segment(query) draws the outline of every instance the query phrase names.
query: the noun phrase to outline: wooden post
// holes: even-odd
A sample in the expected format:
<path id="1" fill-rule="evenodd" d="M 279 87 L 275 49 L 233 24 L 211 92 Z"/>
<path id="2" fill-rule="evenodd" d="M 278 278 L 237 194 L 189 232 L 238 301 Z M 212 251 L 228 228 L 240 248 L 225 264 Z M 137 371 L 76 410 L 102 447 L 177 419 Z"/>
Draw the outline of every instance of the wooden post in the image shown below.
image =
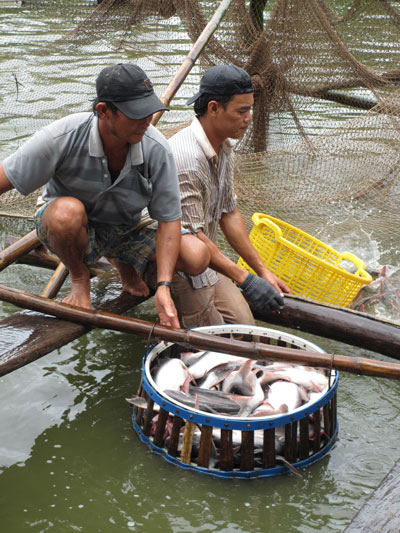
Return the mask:
<path id="1" fill-rule="evenodd" d="M 210 459 L 212 442 L 212 432 L 213 428 L 211 426 L 207 426 L 203 425 L 201 429 L 201 433 L 199 454 L 197 464 L 200 467 L 208 468 Z"/>
<path id="2" fill-rule="evenodd" d="M 299 453 L 299 457 L 301 461 L 309 457 L 309 423 L 310 425 L 309 417 L 305 417 L 300 420 L 300 434 Z"/>
<path id="3" fill-rule="evenodd" d="M 270 429 L 264 430 L 263 458 L 264 466 L 266 468 L 272 468 L 276 466 L 276 461 L 275 438 L 275 427 Z"/>
<path id="4" fill-rule="evenodd" d="M 184 423 L 182 419 L 174 415 L 174 419 L 170 436 L 170 439 L 168 449 L 168 454 L 174 457 L 176 457 L 178 453 L 178 449 L 180 433 L 180 430 L 183 424 Z"/>
<path id="5" fill-rule="evenodd" d="M 164 433 L 166 424 L 169 414 L 168 412 L 161 408 L 159 412 L 158 417 L 156 428 L 153 440 L 154 445 L 158 447 L 163 447 L 164 445 Z"/>
<path id="6" fill-rule="evenodd" d="M 154 412 L 153 408 L 154 406 L 154 402 L 149 396 L 147 403 L 147 408 L 145 412 L 143 426 L 143 434 L 148 437 L 150 436 L 153 417 L 154 416 Z"/>
<path id="7" fill-rule="evenodd" d="M 217 28 L 218 28 L 219 24 L 229 8 L 232 0 L 222 0 L 219 6 L 199 37 L 172 80 L 163 94 L 161 98 L 164 105 L 168 106 L 170 102 L 186 78 L 199 56 Z M 160 119 L 164 112 L 165 111 L 159 111 L 153 115 L 152 124 L 156 125 Z"/>
<path id="8" fill-rule="evenodd" d="M 240 471 L 250 471 L 254 469 L 254 431 L 242 431 L 242 441 L 240 451 Z"/>
<path id="9" fill-rule="evenodd" d="M 220 470 L 224 471 L 228 471 L 233 470 L 233 460 L 232 437 L 232 430 L 227 430 L 221 429 L 220 450 Z"/>
<path id="10" fill-rule="evenodd" d="M 182 445 L 181 454 L 181 461 L 186 464 L 190 464 L 191 460 L 192 449 L 193 441 L 193 437 L 196 425 L 192 422 L 186 421 L 185 426 Z"/>
<path id="11" fill-rule="evenodd" d="M 68 275 L 68 270 L 62 262 L 59 262 L 58 266 L 49 280 L 46 286 L 41 295 L 41 296 L 49 298 L 54 298 L 62 286 L 64 282 Z"/>

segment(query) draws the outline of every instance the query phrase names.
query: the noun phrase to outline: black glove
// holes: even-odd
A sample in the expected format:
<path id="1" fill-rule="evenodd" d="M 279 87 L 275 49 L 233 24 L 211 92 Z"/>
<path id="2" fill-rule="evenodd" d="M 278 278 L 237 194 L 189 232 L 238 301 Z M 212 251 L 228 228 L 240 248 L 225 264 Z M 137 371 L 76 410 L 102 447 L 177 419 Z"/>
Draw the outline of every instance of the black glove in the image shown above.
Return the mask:
<path id="1" fill-rule="evenodd" d="M 249 273 L 247 278 L 245 280 L 239 287 L 243 292 L 243 294 L 253 308 L 260 313 L 270 310 L 276 310 L 283 306 L 284 302 L 283 298 L 275 288 L 262 278 Z"/>

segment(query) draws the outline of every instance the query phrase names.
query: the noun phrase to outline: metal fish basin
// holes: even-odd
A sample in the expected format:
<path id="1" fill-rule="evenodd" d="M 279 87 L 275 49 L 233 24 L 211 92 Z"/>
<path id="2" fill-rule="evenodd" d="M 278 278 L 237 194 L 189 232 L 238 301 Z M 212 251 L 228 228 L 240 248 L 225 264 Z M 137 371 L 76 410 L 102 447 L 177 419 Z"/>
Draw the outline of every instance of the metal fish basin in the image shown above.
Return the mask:
<path id="1" fill-rule="evenodd" d="M 183 350 L 175 344 L 162 342 L 153 346 L 142 360 L 142 377 L 132 416 L 134 429 L 151 450 L 161 455 L 169 462 L 183 468 L 218 477 L 233 478 L 252 478 L 272 476 L 293 472 L 298 474 L 300 469 L 309 465 L 320 459 L 330 450 L 336 439 L 338 431 L 337 414 L 337 392 L 339 373 L 333 369 L 326 370 L 327 386 L 310 400 L 289 412 L 270 416 L 231 416 L 190 407 L 172 397 L 158 387 L 152 372 L 155 366 L 165 357 L 178 357 Z M 253 341 L 323 353 L 323 349 L 311 342 L 294 335 L 274 329 L 256 326 L 223 324 L 214 326 L 194 328 L 198 331 L 210 334 Z"/>

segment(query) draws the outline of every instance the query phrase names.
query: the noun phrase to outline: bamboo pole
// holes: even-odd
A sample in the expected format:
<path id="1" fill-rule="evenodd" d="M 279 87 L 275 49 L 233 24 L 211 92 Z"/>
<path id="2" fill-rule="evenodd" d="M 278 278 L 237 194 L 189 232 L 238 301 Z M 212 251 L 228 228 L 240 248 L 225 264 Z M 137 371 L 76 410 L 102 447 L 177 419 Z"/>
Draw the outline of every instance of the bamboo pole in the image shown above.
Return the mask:
<path id="1" fill-rule="evenodd" d="M 349 344 L 361 348 L 377 352 L 395 359 L 400 360 L 400 323 L 387 320 L 349 309 L 320 303 L 291 295 L 285 295 L 285 307 L 278 311 L 272 312 L 267 312 L 262 315 L 253 311 L 257 319 L 270 324 L 298 329 L 302 331 Z M 57 267 L 59 260 L 55 255 L 49 253 L 42 246 L 18 258 L 17 263 L 53 269 Z M 104 270 L 112 268 L 110 264 L 104 260 L 100 260 L 96 268 L 90 267 L 91 276 L 97 276 L 103 274 Z M 8 236 L 6 242 L 16 238 Z M 10 319 L 3 319 L 6 323 Z M 118 309 L 113 312 L 122 312 Z"/>
<path id="2" fill-rule="evenodd" d="M 29 252 L 40 245 L 41 243 L 36 234 L 36 230 L 33 230 L 27 234 L 23 237 L 18 240 L 13 244 L 4 249 L 0 253 L 0 270 L 2 270 L 21 256 Z"/>
<path id="3" fill-rule="evenodd" d="M 96 327 L 140 335 L 147 337 L 151 335 L 156 339 L 176 343 L 188 349 L 212 350 L 221 352 L 244 355 L 247 357 L 262 360 L 280 360 L 300 364 L 306 364 L 316 367 L 331 368 L 356 374 L 396 379 L 400 379 L 400 364 L 372 360 L 367 358 L 353 357 L 337 354 L 328 354 L 256 343 L 252 343 L 206 334 L 193 330 L 186 330 L 157 325 L 141 320 L 105 312 L 88 310 L 38 296 L 22 291 L 5 287 L 0 285 L 0 299 L 21 307 L 49 314 L 69 321 Z"/>
<path id="4" fill-rule="evenodd" d="M 57 267 L 50 278 L 46 286 L 41 295 L 42 297 L 53 298 L 55 297 L 62 286 L 64 282 L 67 277 L 69 272 L 65 265 L 60 261 Z"/>
<path id="5" fill-rule="evenodd" d="M 167 107 L 184 81 L 201 53 L 219 25 L 230 6 L 232 0 L 222 0 L 219 6 L 193 46 L 189 53 L 184 60 L 174 77 L 161 97 L 162 101 Z M 160 111 L 155 113 L 152 120 L 153 125 L 157 124 L 164 112 L 165 111 Z"/>
<path id="6" fill-rule="evenodd" d="M 31 266 L 34 266 L 56 270 L 60 262 L 58 257 L 54 254 L 50 252 L 43 246 L 39 246 L 39 247 L 24 254 L 18 257 L 15 262 L 19 264 L 23 264 Z M 108 270 L 114 268 L 108 261 L 103 258 L 98 261 L 95 266 L 88 266 L 91 277 L 99 276 Z M 17 241 L 17 238 L 10 235 L 6 236 L 6 244 L 10 245 Z M 41 296 L 45 296 L 43 292 Z"/>

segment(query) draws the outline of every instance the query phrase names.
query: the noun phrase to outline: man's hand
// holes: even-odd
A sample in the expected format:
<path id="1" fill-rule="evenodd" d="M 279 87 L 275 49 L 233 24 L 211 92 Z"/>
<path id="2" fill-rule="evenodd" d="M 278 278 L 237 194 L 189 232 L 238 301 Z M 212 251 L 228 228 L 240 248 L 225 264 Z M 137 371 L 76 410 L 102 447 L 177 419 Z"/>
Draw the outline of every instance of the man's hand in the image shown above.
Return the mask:
<path id="1" fill-rule="evenodd" d="M 256 311 L 263 312 L 271 310 L 276 310 L 283 306 L 284 302 L 283 298 L 277 290 L 270 284 L 262 278 L 249 273 L 246 279 L 239 287 L 242 290 L 243 294 L 250 304 Z"/>
<path id="2" fill-rule="evenodd" d="M 259 273 L 259 276 L 266 280 L 269 284 L 271 284 L 281 295 L 281 293 L 285 293 L 289 294 L 291 293 L 291 289 L 279 278 L 274 274 L 266 269 L 265 275 L 263 272 L 263 274 Z"/>
<path id="3" fill-rule="evenodd" d="M 178 328 L 180 328 L 180 326 L 175 306 L 171 296 L 170 289 L 166 285 L 158 287 L 154 297 L 154 303 L 157 311 L 160 318 L 160 324 L 164 326 L 168 326 Z"/>

